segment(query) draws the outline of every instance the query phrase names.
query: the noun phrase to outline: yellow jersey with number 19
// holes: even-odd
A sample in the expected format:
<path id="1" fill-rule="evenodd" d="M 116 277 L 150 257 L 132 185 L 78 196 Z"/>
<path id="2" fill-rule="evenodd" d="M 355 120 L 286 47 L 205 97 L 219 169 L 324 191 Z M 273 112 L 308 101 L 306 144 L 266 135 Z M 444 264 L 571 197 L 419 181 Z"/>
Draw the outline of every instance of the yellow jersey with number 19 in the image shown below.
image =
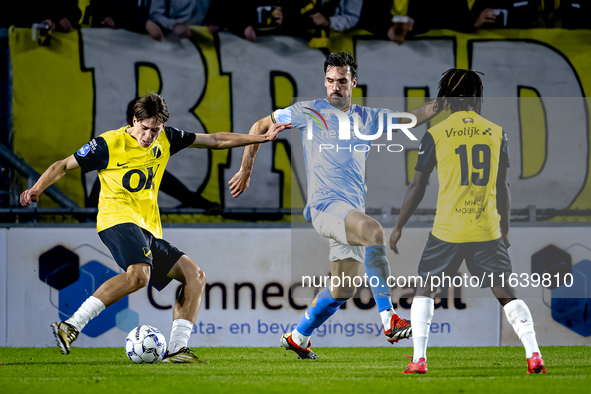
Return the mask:
<path id="1" fill-rule="evenodd" d="M 500 216 L 497 210 L 496 197 L 496 185 L 499 166 L 509 167 L 507 139 L 502 128 L 472 111 L 458 111 L 449 116 L 446 120 L 430 128 L 424 136 L 419 147 L 419 158 L 415 169 L 421 172 L 430 173 L 436 165 L 439 184 L 437 208 L 432 235 L 443 241 L 453 243 L 482 242 L 500 238 Z"/>
<path id="2" fill-rule="evenodd" d="M 144 148 L 127 132 L 129 125 L 116 130 L 105 132 L 91 141 L 73 155 L 84 172 L 97 170 L 101 186 L 98 205 L 97 228 L 98 232 L 122 223 L 133 223 L 148 231 L 157 238 L 162 238 L 162 230 L 157 199 L 160 184 L 167 162 L 171 156 L 194 142 L 196 135 L 175 128 L 166 126 L 156 141 L 148 147 Z"/>

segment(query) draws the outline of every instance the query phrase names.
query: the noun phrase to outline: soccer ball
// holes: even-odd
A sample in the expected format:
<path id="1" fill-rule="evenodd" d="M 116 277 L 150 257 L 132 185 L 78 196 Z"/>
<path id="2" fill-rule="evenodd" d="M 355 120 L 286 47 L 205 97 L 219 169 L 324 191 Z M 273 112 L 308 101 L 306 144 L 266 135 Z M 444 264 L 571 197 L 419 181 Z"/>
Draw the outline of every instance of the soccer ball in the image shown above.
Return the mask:
<path id="1" fill-rule="evenodd" d="M 130 360 L 137 364 L 150 363 L 157 363 L 161 360 L 166 351 L 166 341 L 163 334 L 157 329 L 148 325 L 142 325 L 133 329 L 126 338 L 125 346 L 126 354 Z"/>

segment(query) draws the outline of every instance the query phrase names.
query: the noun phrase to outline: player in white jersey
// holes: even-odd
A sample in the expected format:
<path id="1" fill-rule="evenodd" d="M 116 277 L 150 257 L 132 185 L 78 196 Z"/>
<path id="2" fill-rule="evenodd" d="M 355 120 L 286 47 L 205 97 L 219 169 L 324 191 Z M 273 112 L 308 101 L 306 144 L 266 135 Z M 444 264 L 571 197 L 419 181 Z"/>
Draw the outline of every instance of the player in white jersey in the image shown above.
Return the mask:
<path id="1" fill-rule="evenodd" d="M 386 255 L 385 233 L 379 222 L 365 214 L 365 162 L 372 142 L 364 137 L 382 132 L 395 111 L 351 105 L 351 91 L 357 84 L 357 65 L 352 55 L 346 51 L 328 55 L 324 65 L 327 99 L 300 102 L 277 111 L 255 123 L 250 130 L 250 134 L 263 134 L 276 122 L 292 122 L 294 128 L 305 130 L 312 124 L 312 129 L 302 133 L 302 137 L 308 183 L 308 198 L 304 213 L 306 219 L 312 223 L 317 232 L 330 240 L 330 269 L 333 276 L 358 276 L 364 262 L 368 278 L 376 277 L 379 283 L 371 288 L 382 319 L 384 332 L 391 343 L 411 336 L 411 328 L 408 321 L 399 317 L 393 309 L 390 290 L 386 283 L 390 270 Z M 314 330 L 321 325 L 355 294 L 356 288 L 349 283 L 320 290 L 295 330 L 280 337 L 282 346 L 297 353 L 301 359 L 317 359 L 316 355 L 310 349 L 310 337 Z M 247 189 L 258 147 L 244 149 L 240 171 L 229 182 L 233 197 L 237 197 Z M 420 125 L 435 115 L 432 104 L 427 104 L 412 111 Z M 351 132 L 351 127 L 339 128 L 339 119 L 354 122 L 356 117 L 358 131 Z M 352 138 L 343 140 L 338 136 L 348 131 Z M 402 124 L 408 119 L 399 118 Z"/>

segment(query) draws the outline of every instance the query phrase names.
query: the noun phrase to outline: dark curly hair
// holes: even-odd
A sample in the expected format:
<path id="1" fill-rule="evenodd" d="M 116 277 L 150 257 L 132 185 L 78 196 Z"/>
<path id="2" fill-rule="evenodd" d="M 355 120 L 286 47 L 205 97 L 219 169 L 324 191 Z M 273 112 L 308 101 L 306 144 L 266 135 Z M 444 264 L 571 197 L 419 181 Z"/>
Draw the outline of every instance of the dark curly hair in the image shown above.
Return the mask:
<path id="1" fill-rule="evenodd" d="M 436 111 L 449 109 L 453 112 L 464 110 L 471 108 L 476 112 L 480 114 L 483 94 L 483 87 L 482 82 L 478 74 L 485 75 L 482 73 L 474 70 L 458 69 L 452 68 L 443 73 L 439 85 L 438 98 L 455 98 L 451 100 L 438 100 L 436 104 Z"/>

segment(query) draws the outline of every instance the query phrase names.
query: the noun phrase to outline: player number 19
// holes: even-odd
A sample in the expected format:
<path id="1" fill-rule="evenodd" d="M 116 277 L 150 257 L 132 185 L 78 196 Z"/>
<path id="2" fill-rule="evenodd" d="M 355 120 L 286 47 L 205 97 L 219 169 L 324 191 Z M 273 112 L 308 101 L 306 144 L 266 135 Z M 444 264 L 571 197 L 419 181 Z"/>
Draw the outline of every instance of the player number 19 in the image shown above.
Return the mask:
<path id="1" fill-rule="evenodd" d="M 482 170 L 482 172 L 473 172 L 471 178 L 473 184 L 477 186 L 485 186 L 488 184 L 490 175 L 490 167 L 491 151 L 489 145 L 477 144 L 472 147 L 472 165 L 475 170 Z M 467 152 L 466 145 L 460 145 L 454 152 L 460 156 L 461 172 L 461 186 L 469 185 L 469 176 Z"/>

